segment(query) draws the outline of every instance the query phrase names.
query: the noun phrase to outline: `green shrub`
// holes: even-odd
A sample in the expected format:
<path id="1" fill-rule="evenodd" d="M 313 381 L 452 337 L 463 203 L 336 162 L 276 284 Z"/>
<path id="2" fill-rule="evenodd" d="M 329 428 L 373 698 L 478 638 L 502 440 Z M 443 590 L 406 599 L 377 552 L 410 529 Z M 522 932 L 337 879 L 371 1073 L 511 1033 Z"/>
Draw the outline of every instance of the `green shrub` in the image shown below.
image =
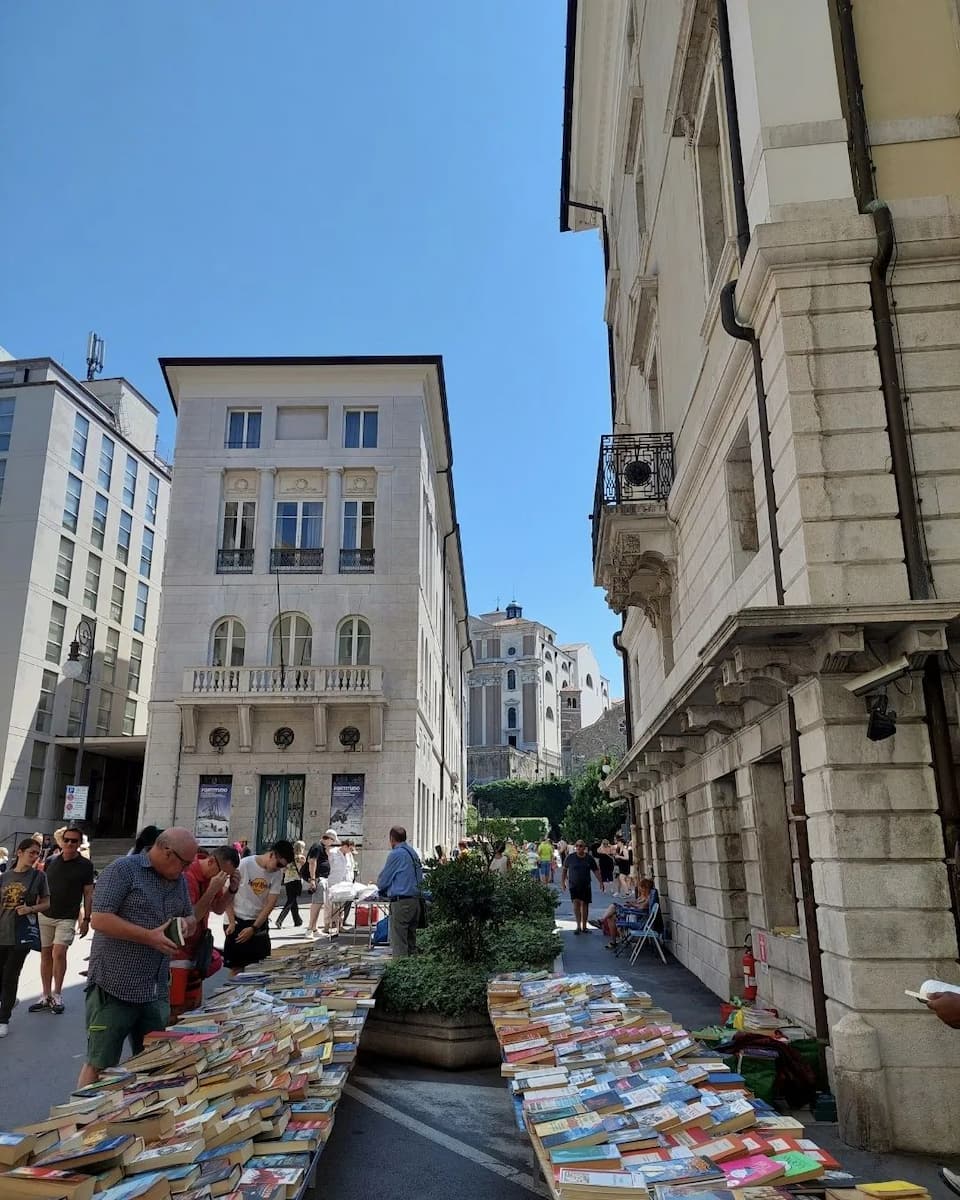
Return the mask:
<path id="1" fill-rule="evenodd" d="M 469 1012 L 484 1012 L 486 1007 L 486 985 L 489 973 L 486 967 L 479 965 L 469 965 L 433 954 L 418 955 L 393 960 L 386 970 L 377 993 L 377 1006 L 390 1011 L 433 1011 L 445 1016 L 459 1016 Z"/>
<path id="2" fill-rule="evenodd" d="M 500 905 L 500 915 L 503 920 L 522 918 L 532 920 L 548 920 L 552 925 L 559 898 L 552 888 L 546 887 L 535 879 L 521 867 L 515 867 L 498 877 L 498 887 L 497 892 Z"/>
<path id="3" fill-rule="evenodd" d="M 562 941 L 553 921 L 526 921 L 516 920 L 505 924 L 498 935 L 495 953 L 494 967 L 496 972 L 552 967 L 554 961 L 562 948 Z"/>

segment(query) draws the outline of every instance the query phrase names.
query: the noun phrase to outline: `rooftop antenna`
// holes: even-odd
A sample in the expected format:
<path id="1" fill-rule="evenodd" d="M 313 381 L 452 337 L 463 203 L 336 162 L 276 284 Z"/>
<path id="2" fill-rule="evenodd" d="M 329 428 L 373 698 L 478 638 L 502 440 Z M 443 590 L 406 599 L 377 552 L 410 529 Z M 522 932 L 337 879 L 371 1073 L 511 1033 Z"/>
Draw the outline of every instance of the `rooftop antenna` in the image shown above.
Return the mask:
<path id="1" fill-rule="evenodd" d="M 103 371 L 104 363 L 105 340 L 92 330 L 88 337 L 86 362 L 87 370 L 86 380 L 90 381 L 94 380 L 97 374 Z"/>

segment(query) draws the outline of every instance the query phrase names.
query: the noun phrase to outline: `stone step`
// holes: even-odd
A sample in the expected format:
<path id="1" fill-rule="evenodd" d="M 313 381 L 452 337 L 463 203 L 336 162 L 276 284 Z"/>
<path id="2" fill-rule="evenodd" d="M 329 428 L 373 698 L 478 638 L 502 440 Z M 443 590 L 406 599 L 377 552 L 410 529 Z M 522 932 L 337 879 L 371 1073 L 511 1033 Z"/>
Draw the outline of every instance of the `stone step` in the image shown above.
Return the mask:
<path id="1" fill-rule="evenodd" d="M 133 844 L 134 837 L 125 837 L 121 838 L 91 838 L 91 859 L 96 869 L 100 870 L 119 857 L 125 855 Z"/>

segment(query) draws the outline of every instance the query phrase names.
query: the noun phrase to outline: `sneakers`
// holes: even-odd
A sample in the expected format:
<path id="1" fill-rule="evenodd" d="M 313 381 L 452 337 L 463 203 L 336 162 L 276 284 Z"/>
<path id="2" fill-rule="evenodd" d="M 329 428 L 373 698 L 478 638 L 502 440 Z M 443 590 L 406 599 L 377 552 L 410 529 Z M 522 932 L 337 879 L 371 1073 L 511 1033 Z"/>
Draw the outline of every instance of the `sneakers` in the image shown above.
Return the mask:
<path id="1" fill-rule="evenodd" d="M 52 1012 L 57 1015 L 64 1014 L 65 1008 L 61 995 L 54 995 L 51 999 L 50 1007 Z"/>
<path id="2" fill-rule="evenodd" d="M 28 1013 L 33 1013 L 51 1010 L 53 1002 L 53 997 L 47 996 L 38 1001 L 30 1005 L 28 1009 Z"/>
<path id="3" fill-rule="evenodd" d="M 9 1027 L 7 1023 L 0 1023 L 0 1038 L 7 1037 Z"/>

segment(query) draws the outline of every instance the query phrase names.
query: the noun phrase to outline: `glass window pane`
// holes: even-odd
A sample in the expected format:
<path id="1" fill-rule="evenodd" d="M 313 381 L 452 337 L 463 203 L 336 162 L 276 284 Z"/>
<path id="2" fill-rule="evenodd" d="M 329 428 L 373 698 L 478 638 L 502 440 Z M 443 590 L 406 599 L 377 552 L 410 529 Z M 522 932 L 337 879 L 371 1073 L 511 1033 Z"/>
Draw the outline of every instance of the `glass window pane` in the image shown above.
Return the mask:
<path id="1" fill-rule="evenodd" d="M 370 657 L 371 637 L 369 625 L 364 621 L 358 619 L 357 623 L 356 646 L 356 657 L 355 661 L 357 665 L 370 665 Z"/>
<path id="2" fill-rule="evenodd" d="M 115 683 L 115 672 L 119 648 L 119 630 L 112 628 L 108 628 L 101 663 L 101 680 L 105 683 Z"/>
<path id="3" fill-rule="evenodd" d="M 361 413 L 357 410 L 346 410 L 345 417 L 344 446 L 348 448 L 358 448 L 360 445 L 361 429 Z"/>
<path id="4" fill-rule="evenodd" d="M 128 691 L 139 691 L 142 667 L 143 643 L 133 638 L 131 646 L 128 675 Z"/>
<path id="5" fill-rule="evenodd" d="M 297 521 L 297 512 L 298 506 L 296 502 L 279 502 L 277 508 L 275 548 L 287 549 L 296 547 Z"/>
<path id="6" fill-rule="evenodd" d="M 357 547 L 358 501 L 346 501 L 344 504 L 342 548 L 347 549 L 353 549 Z"/>
<path id="7" fill-rule="evenodd" d="M 368 411 L 363 413 L 363 441 L 362 443 L 364 448 L 376 448 L 378 436 L 378 415 L 377 411 Z"/>
<path id="8" fill-rule="evenodd" d="M 128 563 L 132 532 L 132 515 L 128 512 L 121 509 L 118 532 L 117 555 L 118 560 L 124 564 Z"/>
<path id="9" fill-rule="evenodd" d="M 102 561 L 99 557 L 91 552 L 88 556 L 88 560 L 84 586 L 84 605 L 88 608 L 96 610 L 98 603 L 100 576 Z"/>
<path id="10" fill-rule="evenodd" d="M 145 509 L 145 518 L 149 524 L 155 524 L 157 517 L 159 490 L 159 478 L 151 474 L 148 480 L 148 484 L 147 497 Z"/>
<path id="11" fill-rule="evenodd" d="M 83 714 L 83 708 L 86 686 L 84 682 L 79 680 L 74 680 L 71 687 L 67 723 L 67 736 L 79 736 L 81 731 Z"/>
<path id="12" fill-rule="evenodd" d="M 137 460 L 132 455 L 127 455 L 124 476 L 122 493 L 123 503 L 129 507 L 134 508 L 138 466 Z"/>
<path id="13" fill-rule="evenodd" d="M 135 731 L 137 708 L 137 701 L 129 697 L 125 702 L 122 729 L 123 735 L 132 735 Z"/>
<path id="14" fill-rule="evenodd" d="M 98 473 L 98 485 L 108 490 L 111 486 L 114 452 L 114 442 L 105 435 L 102 439 Z"/>
<path id="15" fill-rule="evenodd" d="M 122 623 L 126 576 L 122 570 L 115 568 L 111 599 L 111 619 Z"/>
<path id="16" fill-rule="evenodd" d="M 133 625 L 135 631 L 141 633 L 145 632 L 146 619 L 148 600 L 148 588 L 146 584 L 142 582 L 138 584 L 136 604 Z"/>
<path id="17" fill-rule="evenodd" d="M 322 544 L 322 524 L 323 504 L 318 502 L 303 502 L 302 510 L 299 546 L 303 548 L 319 549 Z"/>
<path id="18" fill-rule="evenodd" d="M 260 444 L 261 420 L 261 414 L 258 410 L 247 413 L 247 423 L 246 438 L 247 448 L 259 448 Z"/>
<path id="19" fill-rule="evenodd" d="M 108 510 L 108 501 L 106 496 L 98 493 L 95 498 L 91 537 L 91 541 L 96 548 L 103 549 L 104 545 Z"/>
<path id="20" fill-rule="evenodd" d="M 82 488 L 81 480 L 73 475 L 68 475 L 65 501 L 62 522 L 63 526 L 72 532 L 76 532 L 77 528 Z"/>
<path id="21" fill-rule="evenodd" d="M 56 593 L 65 597 L 69 596 L 69 592 L 72 573 L 74 550 L 74 543 L 67 538 L 61 536 L 57 560 L 54 587 Z"/>
<path id="22" fill-rule="evenodd" d="M 51 607 L 51 611 L 45 655 L 47 661 L 60 664 L 66 619 L 66 607 L 54 601 Z"/>
<path id="23" fill-rule="evenodd" d="M 78 412 L 75 416 L 74 429 L 71 452 L 71 465 L 76 471 L 84 472 L 86 452 L 89 429 L 89 421 Z"/>
<path id="24" fill-rule="evenodd" d="M 110 732 L 112 708 L 113 693 L 101 686 L 99 697 L 96 725 L 96 735 L 101 736 L 108 736 Z"/>
<path id="25" fill-rule="evenodd" d="M 154 535 L 152 531 L 145 528 L 143 532 L 139 573 L 146 578 L 150 577 L 151 572 L 154 541 Z"/>
<path id="26" fill-rule="evenodd" d="M 15 401 L 12 397 L 0 398 L 0 451 L 8 451 L 10 447 Z"/>
<path id="27" fill-rule="evenodd" d="M 39 732 L 50 732 L 52 727 L 52 721 L 58 676 L 56 672 L 44 670 L 42 676 L 40 697 L 36 714 L 35 729 Z"/>

